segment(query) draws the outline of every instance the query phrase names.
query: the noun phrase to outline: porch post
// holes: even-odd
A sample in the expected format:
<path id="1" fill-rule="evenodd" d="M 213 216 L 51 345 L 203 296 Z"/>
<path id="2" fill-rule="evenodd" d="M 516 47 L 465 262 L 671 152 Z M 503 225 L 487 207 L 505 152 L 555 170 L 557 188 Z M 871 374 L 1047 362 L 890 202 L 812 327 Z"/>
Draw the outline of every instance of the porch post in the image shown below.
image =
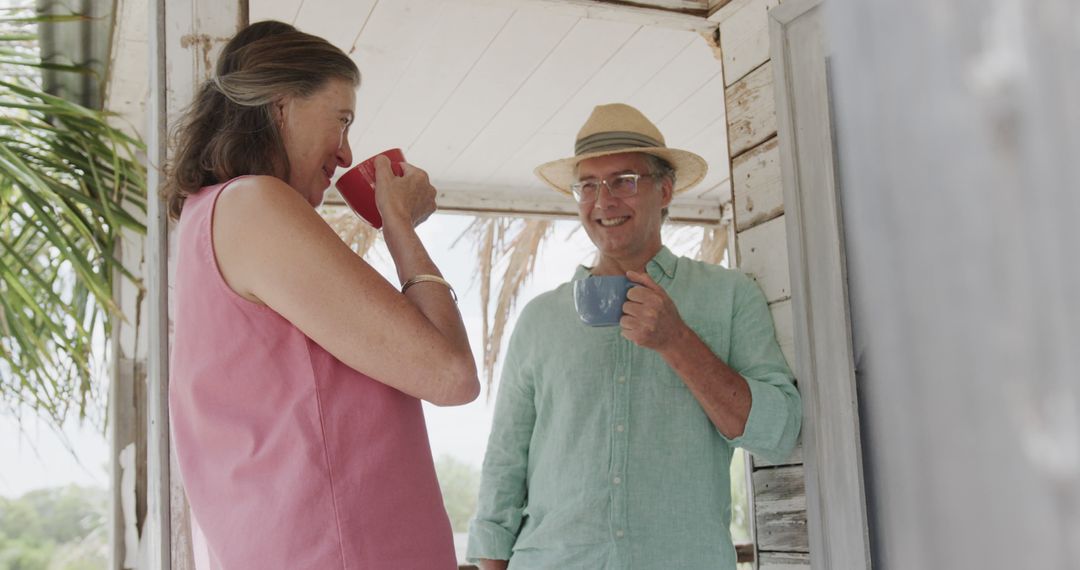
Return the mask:
<path id="1" fill-rule="evenodd" d="M 150 4 L 150 97 L 148 111 L 150 126 L 147 130 L 148 176 L 147 278 L 148 300 L 148 372 L 147 439 L 148 515 L 143 538 L 148 541 L 145 567 L 157 570 L 185 570 L 193 567 L 190 529 L 186 499 L 175 471 L 175 461 L 170 448 L 168 406 L 168 367 L 170 328 L 168 293 L 170 257 L 169 237 L 170 227 L 165 205 L 160 199 L 161 167 L 167 159 L 169 126 L 191 99 L 196 86 L 208 77 L 221 46 L 247 20 L 247 0 L 152 0 Z"/>

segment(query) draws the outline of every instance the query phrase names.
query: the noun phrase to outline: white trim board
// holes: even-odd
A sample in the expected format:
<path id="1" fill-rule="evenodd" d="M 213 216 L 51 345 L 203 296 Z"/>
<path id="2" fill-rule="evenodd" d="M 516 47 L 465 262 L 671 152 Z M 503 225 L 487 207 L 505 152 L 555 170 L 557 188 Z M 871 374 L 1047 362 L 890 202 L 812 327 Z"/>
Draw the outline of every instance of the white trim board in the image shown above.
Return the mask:
<path id="1" fill-rule="evenodd" d="M 796 357 L 795 369 L 803 399 L 804 412 L 803 433 L 810 560 L 812 568 L 854 570 L 871 568 L 852 342 L 841 212 L 838 198 L 826 63 L 827 52 L 822 19 L 822 0 L 790 0 L 770 12 L 770 37 L 791 284 Z"/>

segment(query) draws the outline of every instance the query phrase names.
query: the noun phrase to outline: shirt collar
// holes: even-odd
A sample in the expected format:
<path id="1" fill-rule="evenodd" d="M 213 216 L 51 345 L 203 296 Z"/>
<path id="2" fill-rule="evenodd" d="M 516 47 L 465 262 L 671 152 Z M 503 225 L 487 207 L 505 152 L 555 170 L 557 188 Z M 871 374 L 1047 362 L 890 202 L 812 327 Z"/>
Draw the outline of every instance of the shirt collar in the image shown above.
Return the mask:
<path id="1" fill-rule="evenodd" d="M 660 283 L 665 280 L 674 278 L 677 264 L 677 258 L 666 246 L 662 246 L 658 253 L 646 264 L 646 271 L 651 278 L 658 283 Z M 575 271 L 573 280 L 579 280 L 590 276 L 592 268 L 580 264 Z"/>

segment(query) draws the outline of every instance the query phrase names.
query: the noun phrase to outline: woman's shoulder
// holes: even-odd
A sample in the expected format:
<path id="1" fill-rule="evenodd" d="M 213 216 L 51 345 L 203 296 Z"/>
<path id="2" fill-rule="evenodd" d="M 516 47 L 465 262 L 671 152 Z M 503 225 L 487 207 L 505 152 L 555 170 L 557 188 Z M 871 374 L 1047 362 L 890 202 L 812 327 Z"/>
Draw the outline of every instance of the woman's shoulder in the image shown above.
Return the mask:
<path id="1" fill-rule="evenodd" d="M 225 185 L 217 201 L 216 216 L 230 217 L 236 216 L 249 221 L 268 220 L 278 219 L 282 216 L 290 217 L 297 214 L 310 214 L 311 207 L 293 188 L 280 179 L 272 176 L 254 175 L 240 177 L 232 180 Z"/>

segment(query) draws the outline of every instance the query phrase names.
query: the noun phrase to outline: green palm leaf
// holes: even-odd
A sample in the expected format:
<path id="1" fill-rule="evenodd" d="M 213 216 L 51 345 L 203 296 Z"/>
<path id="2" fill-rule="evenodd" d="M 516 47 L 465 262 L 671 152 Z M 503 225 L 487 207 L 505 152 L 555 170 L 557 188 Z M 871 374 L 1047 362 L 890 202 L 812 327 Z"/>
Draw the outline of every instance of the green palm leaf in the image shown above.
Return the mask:
<path id="1" fill-rule="evenodd" d="M 29 407 L 58 426 L 75 413 L 81 418 L 101 403 L 100 361 L 114 320 L 122 317 L 113 300 L 114 278 L 134 275 L 114 257 L 122 230 L 145 233 L 146 174 L 138 158 L 143 144 L 109 125 L 107 115 L 43 92 L 40 79 L 42 70 L 88 73 L 84 68 L 40 61 L 36 47 L 38 23 L 75 20 L 81 16 L 38 16 L 29 8 L 0 10 L 0 261 L 0 400 L 10 411 Z"/>

